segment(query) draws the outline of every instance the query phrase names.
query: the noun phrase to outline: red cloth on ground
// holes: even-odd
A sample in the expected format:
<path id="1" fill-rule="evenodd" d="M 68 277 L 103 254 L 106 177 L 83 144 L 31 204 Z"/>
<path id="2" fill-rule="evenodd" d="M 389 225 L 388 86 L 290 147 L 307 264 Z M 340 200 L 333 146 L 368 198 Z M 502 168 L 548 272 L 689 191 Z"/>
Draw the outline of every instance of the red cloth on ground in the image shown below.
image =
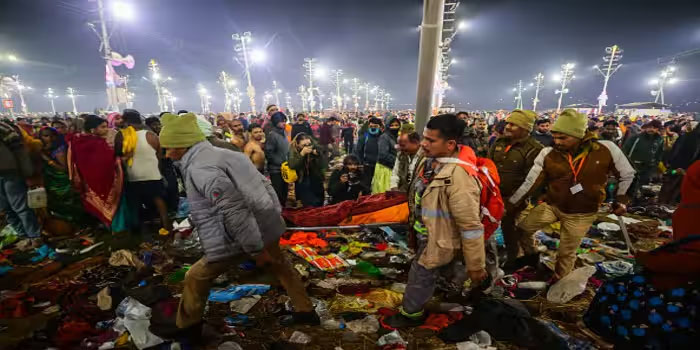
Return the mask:
<path id="1" fill-rule="evenodd" d="M 350 200 L 327 206 L 316 208 L 288 209 L 283 210 L 283 217 L 295 225 L 304 227 L 325 226 L 334 226 L 338 225 L 352 215 L 358 215 L 370 213 L 398 205 L 407 202 L 407 198 L 406 194 L 398 192 L 388 192 L 373 195 L 363 196 L 354 201 Z"/>
<path id="2" fill-rule="evenodd" d="M 118 209 L 123 187 L 123 173 L 120 159 L 114 155 L 114 151 L 103 138 L 88 134 L 80 134 L 73 137 L 68 153 L 69 173 L 75 187 L 79 189 L 85 210 L 109 227 Z"/>
<path id="3" fill-rule="evenodd" d="M 438 332 L 443 329 L 455 322 L 461 319 L 464 314 L 456 312 L 447 314 L 437 313 L 430 314 L 423 325 L 418 327 L 420 328 L 432 330 Z"/>

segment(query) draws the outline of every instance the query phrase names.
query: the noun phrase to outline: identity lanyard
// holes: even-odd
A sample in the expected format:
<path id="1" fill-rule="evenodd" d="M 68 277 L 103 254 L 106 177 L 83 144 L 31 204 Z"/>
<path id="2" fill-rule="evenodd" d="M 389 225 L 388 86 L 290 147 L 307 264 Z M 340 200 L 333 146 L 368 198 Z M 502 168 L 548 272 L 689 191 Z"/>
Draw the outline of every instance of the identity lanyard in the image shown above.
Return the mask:
<path id="1" fill-rule="evenodd" d="M 574 176 L 574 180 L 577 184 L 577 177 L 580 172 L 587 157 L 587 153 L 584 157 L 582 157 L 580 161 L 577 169 L 575 169 L 573 159 L 571 155 L 567 154 L 569 163 L 573 174 Z"/>

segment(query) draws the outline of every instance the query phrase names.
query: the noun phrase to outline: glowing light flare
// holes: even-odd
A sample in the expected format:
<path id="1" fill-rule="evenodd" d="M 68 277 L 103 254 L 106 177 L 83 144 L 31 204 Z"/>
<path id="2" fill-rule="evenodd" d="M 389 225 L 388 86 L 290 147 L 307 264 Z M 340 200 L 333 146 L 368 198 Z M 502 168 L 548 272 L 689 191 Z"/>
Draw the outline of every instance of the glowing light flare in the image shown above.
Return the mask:
<path id="1" fill-rule="evenodd" d="M 670 84 L 674 84 L 678 82 L 678 78 L 674 78 L 676 77 L 669 79 L 668 82 Z"/>
<path id="2" fill-rule="evenodd" d="M 318 66 L 314 68 L 314 78 L 321 79 L 321 78 L 325 78 L 327 75 L 327 70 L 326 68 L 321 66 Z"/>
<path id="3" fill-rule="evenodd" d="M 267 57 L 266 53 L 262 50 L 258 49 L 256 49 L 251 52 L 251 58 L 253 62 L 258 63 L 263 63 L 266 61 Z"/>
<path id="4" fill-rule="evenodd" d="M 115 18 L 123 20 L 133 20 L 135 17 L 135 10 L 132 4 L 127 2 L 121 1 L 115 1 L 111 3 L 111 12 Z"/>
<path id="5" fill-rule="evenodd" d="M 658 79 L 652 79 L 648 81 L 648 84 L 651 85 L 656 85 L 660 82 L 659 81 Z"/>
<path id="6" fill-rule="evenodd" d="M 463 20 L 458 23 L 457 28 L 458 31 L 465 31 L 469 29 L 470 29 L 471 26 L 470 23 L 464 20 Z"/>

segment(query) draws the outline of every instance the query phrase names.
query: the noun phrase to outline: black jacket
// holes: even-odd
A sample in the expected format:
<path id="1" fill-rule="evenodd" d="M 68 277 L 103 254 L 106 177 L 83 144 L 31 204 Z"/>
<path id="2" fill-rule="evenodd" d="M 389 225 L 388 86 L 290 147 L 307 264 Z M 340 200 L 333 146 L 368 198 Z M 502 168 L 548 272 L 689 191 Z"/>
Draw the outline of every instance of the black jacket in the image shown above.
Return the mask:
<path id="1" fill-rule="evenodd" d="M 396 145 L 396 137 L 390 133 L 390 129 L 387 129 L 380 137 L 378 143 L 378 154 L 377 163 L 381 164 L 391 169 L 393 169 L 396 158 L 397 152 L 395 145 Z"/>
<path id="2" fill-rule="evenodd" d="M 371 190 L 359 180 L 363 178 L 363 173 L 357 172 L 356 181 L 349 181 L 345 183 L 340 182 L 341 175 L 348 173 L 347 169 L 343 167 L 343 168 L 334 170 L 329 180 L 328 187 L 328 191 L 331 198 L 331 205 L 346 200 L 355 200 L 359 197 L 360 193 L 369 194 Z"/>
<path id="3" fill-rule="evenodd" d="M 378 142 L 381 135 L 382 134 L 372 135 L 368 131 L 359 137 L 358 142 L 355 149 L 355 154 L 359 159 L 362 164 L 368 164 L 372 166 L 376 164 L 378 157 L 378 153 L 379 151 Z"/>
<path id="4" fill-rule="evenodd" d="M 532 137 L 544 146 L 547 147 L 553 146 L 554 142 L 553 141 L 553 137 L 551 133 L 541 133 L 535 130 L 531 134 Z"/>
<path id="5" fill-rule="evenodd" d="M 264 149 L 267 162 L 268 172 L 271 173 L 280 173 L 281 164 L 287 161 L 289 150 L 289 144 L 283 130 L 273 126 L 266 136 L 265 149 Z"/>
<path id="6" fill-rule="evenodd" d="M 300 133 L 303 133 L 312 137 L 313 137 L 313 135 L 312 131 L 308 122 L 303 122 L 305 123 L 301 124 L 296 123 L 292 124 L 291 135 L 291 139 L 294 140 L 295 136 Z"/>

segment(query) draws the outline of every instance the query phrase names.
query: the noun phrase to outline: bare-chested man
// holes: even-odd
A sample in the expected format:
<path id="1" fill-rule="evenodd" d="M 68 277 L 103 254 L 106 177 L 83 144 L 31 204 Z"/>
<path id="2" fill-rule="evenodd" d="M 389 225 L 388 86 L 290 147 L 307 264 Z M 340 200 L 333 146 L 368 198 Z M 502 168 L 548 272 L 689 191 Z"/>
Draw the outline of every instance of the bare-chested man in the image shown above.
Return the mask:
<path id="1" fill-rule="evenodd" d="M 264 172 L 265 164 L 265 157 L 263 145 L 264 141 L 264 132 L 261 126 L 257 124 L 254 123 L 250 124 L 248 129 L 250 137 L 249 142 L 245 145 L 244 149 L 244 153 L 248 156 L 256 168 L 262 173 Z"/>
<path id="2" fill-rule="evenodd" d="M 233 119 L 229 124 L 231 128 L 231 143 L 238 147 L 239 149 L 243 150 L 247 142 L 247 138 L 242 123 L 239 119 Z"/>

